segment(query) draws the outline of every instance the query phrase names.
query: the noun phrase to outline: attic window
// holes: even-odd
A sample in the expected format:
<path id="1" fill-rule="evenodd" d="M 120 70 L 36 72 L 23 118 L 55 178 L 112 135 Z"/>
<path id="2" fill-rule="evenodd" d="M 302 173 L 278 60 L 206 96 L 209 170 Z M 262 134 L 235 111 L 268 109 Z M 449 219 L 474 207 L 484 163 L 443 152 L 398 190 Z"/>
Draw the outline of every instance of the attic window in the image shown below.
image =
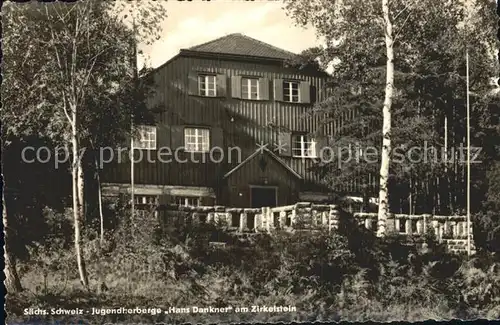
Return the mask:
<path id="1" fill-rule="evenodd" d="M 299 89 L 299 82 L 291 81 L 284 81 L 283 86 L 283 100 L 287 102 L 297 103 L 300 102 Z"/>
<path id="2" fill-rule="evenodd" d="M 215 97 L 216 95 L 216 76 L 214 75 L 199 75 L 198 78 L 198 87 L 199 95 L 209 97 Z"/>

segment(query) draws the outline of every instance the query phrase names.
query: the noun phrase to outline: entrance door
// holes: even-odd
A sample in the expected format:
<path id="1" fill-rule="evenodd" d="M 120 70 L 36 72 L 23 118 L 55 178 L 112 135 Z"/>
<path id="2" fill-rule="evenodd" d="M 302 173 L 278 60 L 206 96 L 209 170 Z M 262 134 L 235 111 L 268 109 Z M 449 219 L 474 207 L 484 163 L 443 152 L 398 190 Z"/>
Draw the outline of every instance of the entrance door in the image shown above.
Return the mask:
<path id="1" fill-rule="evenodd" d="M 277 187 L 268 187 L 251 187 L 251 204 L 253 208 L 270 207 L 275 207 L 277 204 Z"/>

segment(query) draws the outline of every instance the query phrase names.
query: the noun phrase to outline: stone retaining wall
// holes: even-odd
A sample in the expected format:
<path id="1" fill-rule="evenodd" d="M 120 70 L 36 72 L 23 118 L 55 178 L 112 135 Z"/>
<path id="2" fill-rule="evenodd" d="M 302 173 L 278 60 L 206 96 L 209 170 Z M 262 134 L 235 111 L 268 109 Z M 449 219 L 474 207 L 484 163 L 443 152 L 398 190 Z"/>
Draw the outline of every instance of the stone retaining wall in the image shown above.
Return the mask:
<path id="1" fill-rule="evenodd" d="M 394 214 L 392 219 L 387 220 L 387 230 L 392 232 L 410 236 L 422 236 L 429 231 L 433 232 L 437 241 L 441 243 L 445 243 L 450 252 L 467 252 L 467 217 L 455 215 L 453 216 L 444 216 L 427 214 L 417 215 Z M 365 225 L 368 229 L 376 227 L 377 213 L 353 213 L 354 217 L 358 220 L 359 223 Z M 475 253 L 475 249 L 473 241 L 473 231 L 472 224 L 470 224 L 469 231 L 471 243 L 471 253 Z"/>
<path id="2" fill-rule="evenodd" d="M 192 216 L 194 222 L 211 222 L 216 223 L 231 230 L 243 232 L 271 232 L 275 230 L 290 230 L 300 228 L 312 228 L 324 226 L 334 230 L 338 226 L 338 222 L 340 210 L 337 205 L 318 205 L 306 202 L 300 202 L 293 205 L 276 207 L 250 208 L 229 208 L 221 206 L 186 206 L 168 205 L 158 206 L 159 210 L 191 212 Z"/>
<path id="3" fill-rule="evenodd" d="M 236 231 L 242 233 L 253 233 L 272 232 L 278 230 L 309 229 L 315 229 L 323 227 L 333 230 L 338 227 L 341 210 L 338 205 L 315 204 L 308 202 L 300 202 L 293 205 L 275 207 L 253 208 L 232 208 L 221 206 L 192 206 L 162 205 L 157 207 L 158 210 L 191 212 L 190 217 L 193 222 L 213 222 L 231 231 Z M 414 215 L 394 214 L 392 219 L 387 220 L 386 227 L 387 231 L 409 236 L 422 236 L 431 230 L 439 242 L 445 243 L 450 252 L 467 252 L 467 221 L 466 216 L 443 216 L 426 214 Z M 377 227 L 377 213 L 354 213 L 353 215 L 360 225 L 375 232 Z M 472 233 L 472 224 L 469 230 L 471 238 L 471 251 L 474 252 Z"/>

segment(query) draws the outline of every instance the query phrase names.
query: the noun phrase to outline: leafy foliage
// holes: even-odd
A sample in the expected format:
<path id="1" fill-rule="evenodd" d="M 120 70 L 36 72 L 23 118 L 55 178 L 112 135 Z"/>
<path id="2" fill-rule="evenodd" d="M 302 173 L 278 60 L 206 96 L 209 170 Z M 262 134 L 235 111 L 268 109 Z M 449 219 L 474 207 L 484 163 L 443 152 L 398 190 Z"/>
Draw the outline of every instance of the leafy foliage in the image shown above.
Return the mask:
<path id="1" fill-rule="evenodd" d="M 429 1 L 398 0 L 390 2 L 391 18 L 394 24 L 395 80 L 396 95 L 393 102 L 391 186 L 390 195 L 394 212 L 411 210 L 426 213 L 454 213 L 463 208 L 465 158 L 446 161 L 443 151 L 446 136 L 448 157 L 452 157 L 464 141 L 466 81 L 465 54 L 468 49 L 470 59 L 471 121 L 472 145 L 483 148 L 480 158 L 484 164 L 473 164 L 473 202 L 481 202 L 484 191 L 483 177 L 489 163 L 497 157 L 494 146 L 499 137 L 497 118 L 498 99 L 491 84 L 491 79 L 498 70 L 498 61 L 493 54 L 496 46 L 494 2 L 487 0 L 472 1 L 460 6 L 454 1 Z M 346 184 L 356 184 L 358 190 L 375 196 L 378 190 L 377 180 L 380 158 L 364 149 L 370 147 L 380 148 L 381 144 L 382 106 L 385 83 L 385 53 L 384 32 L 380 1 L 285 0 L 285 9 L 300 25 L 311 24 L 325 41 L 325 46 L 307 51 L 306 56 L 318 59 L 324 67 L 333 65 L 334 72 L 326 90 L 328 97 L 316 105 L 315 113 L 325 117 L 324 124 L 332 126 L 335 156 L 332 163 L 317 164 L 316 169 L 330 186 L 339 191 L 348 191 Z M 431 154 L 425 156 L 422 152 L 432 147 L 437 150 L 437 159 Z M 352 158 L 339 167 L 338 161 L 346 162 L 349 154 Z M 473 210 L 479 210 L 479 204 L 473 204 Z M 421 150 L 408 151 L 413 147 L 417 147 Z M 448 124 L 445 130 L 445 118 Z"/>
<path id="2" fill-rule="evenodd" d="M 16 165 L 20 159 L 18 150 L 31 142 L 46 148 L 52 155 L 44 166 L 48 172 L 42 178 L 44 183 L 51 174 L 64 178 L 66 170 L 71 169 L 73 176 L 69 182 L 73 187 L 73 205 L 75 236 L 79 233 L 80 221 L 84 219 L 83 204 L 85 182 L 92 178 L 89 172 L 95 169 L 94 157 L 85 153 L 87 149 L 95 152 L 99 146 L 114 146 L 122 143 L 131 133 L 131 116 L 142 121 L 147 120 L 151 113 L 145 102 L 152 89 L 149 80 L 137 81 L 135 44 L 159 33 L 159 23 L 165 14 L 163 7 L 153 2 L 142 5 L 139 17 L 135 17 L 132 25 L 125 22 L 122 14 L 131 8 L 113 2 L 87 1 L 74 3 L 39 3 L 33 2 L 6 6 L 2 17 L 4 30 L 2 99 L 3 103 L 3 138 L 2 147 L 15 144 L 14 155 L 7 156 L 11 161 L 3 172 L 8 175 L 8 186 L 12 188 L 23 188 L 15 195 L 33 209 L 41 209 L 41 202 L 34 202 L 43 195 L 25 189 L 32 184 L 23 184 L 24 178 L 15 178 L 18 172 L 21 176 L 26 169 L 18 170 Z M 55 146 L 65 148 L 64 153 L 71 163 L 53 166 Z M 9 219 L 22 214 L 25 219 L 27 210 L 14 206 L 8 206 Z M 75 237 L 77 254 L 84 284 L 84 264 L 79 257 L 79 241 Z M 63 181 L 65 193 L 56 198 L 69 197 L 69 189 Z M 44 200 L 44 204 L 55 203 Z M 26 163 L 20 166 L 30 168 Z M 22 219 L 10 223 L 20 223 Z M 14 202 L 10 197 L 7 202 Z"/>
<path id="3" fill-rule="evenodd" d="M 157 25 L 149 25 L 145 18 L 137 23 L 137 29 L 124 23 L 116 12 L 125 8 L 116 8 L 114 3 L 90 1 L 83 3 L 62 3 L 54 4 L 32 3 L 6 7 L 4 18 L 4 37 L 6 45 L 3 50 L 5 68 L 2 91 L 4 102 L 4 116 L 9 120 L 4 131 L 5 138 L 37 135 L 52 138 L 55 144 L 66 144 L 69 127 L 67 119 L 71 104 L 78 108 L 78 134 L 83 146 L 105 144 L 116 144 L 130 128 L 130 115 L 143 117 L 145 110 L 144 102 L 150 91 L 151 85 L 134 82 L 135 58 L 134 48 L 138 32 L 157 29 Z M 148 16 L 155 21 L 164 17 L 164 9 Z M 147 13 L 151 8 L 144 4 L 141 10 Z M 20 59 L 18 53 L 24 53 Z"/>
<path id="4" fill-rule="evenodd" d="M 361 321 L 374 320 L 378 321 L 440 319 L 488 317 L 497 317 L 498 305 L 499 262 L 490 254 L 467 261 L 460 256 L 448 255 L 437 248 L 424 252 L 408 246 L 397 237 L 383 239 L 367 238 L 360 226 L 343 222 L 339 232 L 303 232 L 254 235 L 251 239 L 237 237 L 221 228 L 206 224 L 192 224 L 164 226 L 161 219 L 128 215 L 120 211 L 121 223 L 108 239 L 100 254 L 96 240 L 86 240 L 84 252 L 92 278 L 104 282 L 108 291 L 100 291 L 100 282 L 93 282 L 90 293 L 81 292 L 75 282 L 78 276 L 71 266 L 71 252 L 57 241 L 41 243 L 37 255 L 41 259 L 31 259 L 22 265 L 23 280 L 33 295 L 22 294 L 8 297 L 8 310 L 14 314 L 14 319 L 23 319 L 22 309 L 34 304 L 56 302 L 62 307 L 70 307 L 73 297 L 79 296 L 79 306 L 125 306 L 150 305 L 164 308 L 168 306 L 221 306 L 284 305 L 297 306 L 297 313 L 283 313 L 177 314 L 168 316 L 171 322 L 243 322 L 251 320 L 274 321 Z M 118 315 L 114 320 L 137 320 L 164 321 L 153 316 L 130 316 Z M 213 239 L 226 243 L 226 247 L 216 247 L 209 244 Z M 48 281 L 44 286 L 44 273 L 61 282 Z M 110 315 L 102 321 L 111 320 Z"/>
<path id="5" fill-rule="evenodd" d="M 487 186 L 486 199 L 481 211 L 475 215 L 474 221 L 476 226 L 474 235 L 479 247 L 486 250 L 496 252 L 496 253 L 500 252 L 500 195 L 500 163 L 498 162 L 492 164 L 486 175 L 487 181 Z"/>

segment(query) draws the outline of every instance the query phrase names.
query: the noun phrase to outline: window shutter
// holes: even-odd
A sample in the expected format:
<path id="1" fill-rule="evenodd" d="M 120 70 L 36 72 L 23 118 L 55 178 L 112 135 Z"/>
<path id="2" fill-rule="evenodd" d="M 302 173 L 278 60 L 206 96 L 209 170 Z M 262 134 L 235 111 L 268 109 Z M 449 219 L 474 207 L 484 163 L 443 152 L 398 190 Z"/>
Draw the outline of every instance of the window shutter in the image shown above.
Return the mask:
<path id="1" fill-rule="evenodd" d="M 163 124 L 160 124 L 156 126 L 156 140 L 157 150 L 162 147 L 170 147 L 169 135 L 169 131 L 167 127 Z"/>
<path id="2" fill-rule="evenodd" d="M 275 79 L 274 82 L 274 99 L 277 101 L 283 101 L 283 79 Z"/>
<path id="3" fill-rule="evenodd" d="M 316 103 L 317 101 L 317 92 L 318 94 L 317 87 L 312 85 L 310 87 L 310 102 L 312 103 Z"/>
<path id="4" fill-rule="evenodd" d="M 226 97 L 227 95 L 227 78 L 225 74 L 218 74 L 216 77 L 216 96 L 219 97 Z"/>
<path id="5" fill-rule="evenodd" d="M 232 98 L 241 98 L 241 87 L 242 77 L 240 76 L 232 76 L 231 81 L 231 88 Z"/>
<path id="6" fill-rule="evenodd" d="M 309 82 L 301 81 L 299 87 L 299 91 L 300 95 L 301 103 L 311 103 L 311 98 L 310 100 L 311 91 Z"/>
<path id="7" fill-rule="evenodd" d="M 259 99 L 262 100 L 269 100 L 269 80 L 266 78 L 259 78 Z"/>
<path id="8" fill-rule="evenodd" d="M 171 142 L 170 144 L 171 148 L 172 153 L 180 147 L 184 147 L 184 126 L 180 125 L 173 125 L 171 128 Z"/>
<path id="9" fill-rule="evenodd" d="M 289 132 L 280 132 L 278 140 L 279 141 L 280 149 L 281 149 L 278 153 L 283 156 L 291 156 L 292 154 L 292 134 Z"/>
<path id="10" fill-rule="evenodd" d="M 197 73 L 193 71 L 194 72 L 190 72 L 188 76 L 188 91 L 189 95 L 199 95 L 198 82 L 198 75 Z"/>
<path id="11" fill-rule="evenodd" d="M 211 148 L 218 147 L 222 148 L 224 150 L 223 132 L 222 128 L 219 128 L 215 127 L 210 129 L 210 144 Z"/>

